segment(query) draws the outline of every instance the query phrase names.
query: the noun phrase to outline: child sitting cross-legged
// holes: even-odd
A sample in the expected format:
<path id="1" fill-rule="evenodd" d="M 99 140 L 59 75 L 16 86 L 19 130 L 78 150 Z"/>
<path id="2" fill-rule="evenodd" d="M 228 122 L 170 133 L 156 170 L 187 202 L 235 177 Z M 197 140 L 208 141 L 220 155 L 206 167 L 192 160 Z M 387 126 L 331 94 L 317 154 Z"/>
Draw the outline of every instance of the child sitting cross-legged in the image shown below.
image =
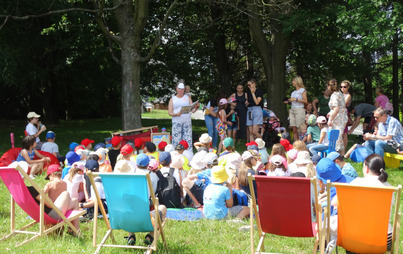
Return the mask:
<path id="1" fill-rule="evenodd" d="M 289 174 L 287 170 L 287 162 L 285 158 L 283 156 L 279 155 L 275 155 L 270 158 L 270 166 L 267 172 L 267 176 L 278 176 L 282 177 L 289 176 Z"/>
<path id="2" fill-rule="evenodd" d="M 203 212 L 206 218 L 211 219 L 222 219 L 230 217 L 236 217 L 239 219 L 249 217 L 250 211 L 247 206 L 233 206 L 233 197 L 232 188 L 231 184 L 227 183 L 228 175 L 224 167 L 222 166 L 214 166 L 211 171 L 211 183 L 205 190 L 203 199 L 204 203 Z"/>

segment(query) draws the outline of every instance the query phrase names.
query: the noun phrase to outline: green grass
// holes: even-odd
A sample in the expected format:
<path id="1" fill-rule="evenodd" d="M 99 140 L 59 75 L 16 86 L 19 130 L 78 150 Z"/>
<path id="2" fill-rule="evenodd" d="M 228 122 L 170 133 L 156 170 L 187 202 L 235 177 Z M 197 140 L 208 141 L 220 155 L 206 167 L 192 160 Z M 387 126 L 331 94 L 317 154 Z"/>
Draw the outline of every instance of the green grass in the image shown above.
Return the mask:
<path id="1" fill-rule="evenodd" d="M 204 219 L 199 221 L 189 222 L 181 222 L 168 220 L 165 226 L 168 246 L 168 250 L 164 250 L 163 245 L 159 243 L 159 253 L 250 253 L 250 239 L 249 232 L 239 232 L 238 228 L 243 225 L 226 221 L 213 221 Z M 2 253 L 90 253 L 95 250 L 92 246 L 92 236 L 93 222 L 79 224 L 84 235 L 79 238 L 71 236 L 65 233 L 61 236 L 52 235 L 48 237 L 44 237 L 21 247 L 15 248 L 15 244 L 23 240 L 26 236 L 17 236 L 6 241 L 0 242 L 0 249 Z M 57 135 L 56 140 L 62 153 L 66 153 L 68 149 L 68 144 L 73 141 L 78 142 L 87 137 L 95 140 L 96 143 L 101 142 L 113 132 L 121 130 L 121 119 L 116 118 L 99 119 L 63 121 L 58 125 L 49 125 L 47 130 L 53 130 Z M 270 252 L 293 253 L 311 253 L 313 246 L 313 238 L 290 238 L 268 235 L 265 241 L 266 251 Z M 25 121 L 0 122 L 0 153 L 2 154 L 11 147 L 9 133 L 14 131 L 17 145 L 19 148 L 25 126 Z M 9 230 L 10 215 L 9 211 L 10 203 L 9 194 L 5 186 L 0 182 L 0 231 L 0 235 L 6 234 Z M 171 131 L 171 119 L 142 119 L 143 126 L 157 125 Z M 403 183 L 403 171 L 398 169 L 388 169 L 389 183 L 396 185 Z M 30 222 L 25 213 L 17 206 L 16 210 L 17 216 L 16 227 L 20 227 Z M 193 130 L 196 135 L 206 132 L 204 121 L 193 120 Z M 101 253 L 143 253 L 139 251 L 106 248 Z M 116 231 L 115 236 L 119 244 L 125 244 L 124 236 L 128 234 L 121 231 Z M 240 152 L 245 149 L 245 140 L 238 140 L 236 146 Z M 358 173 L 362 176 L 362 163 L 352 163 Z M 101 219 L 98 224 L 98 228 L 102 234 L 107 229 Z M 46 181 L 41 177 L 34 180 L 41 186 L 45 185 Z M 137 234 L 138 243 L 144 239 L 144 234 Z M 402 243 L 403 229 L 400 233 L 400 243 Z M 340 253 L 345 253 L 343 249 L 339 249 Z M 255 244 L 257 244 L 257 238 L 255 234 Z"/>

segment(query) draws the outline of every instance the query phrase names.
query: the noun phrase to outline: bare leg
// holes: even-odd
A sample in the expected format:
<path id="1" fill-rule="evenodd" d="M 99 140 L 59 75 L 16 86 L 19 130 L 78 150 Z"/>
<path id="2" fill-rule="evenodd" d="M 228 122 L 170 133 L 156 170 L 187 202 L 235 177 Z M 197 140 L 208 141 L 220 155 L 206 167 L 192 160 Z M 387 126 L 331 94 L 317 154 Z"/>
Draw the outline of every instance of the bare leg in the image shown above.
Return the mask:
<path id="1" fill-rule="evenodd" d="M 257 139 L 258 138 L 262 138 L 261 134 L 259 132 L 260 125 L 254 125 L 252 126 L 253 128 L 253 134 L 254 138 L 253 140 Z"/>
<path id="2" fill-rule="evenodd" d="M 236 137 L 237 131 L 235 130 L 233 130 L 232 133 L 232 137 L 234 142 L 234 146 L 233 148 L 235 151 L 235 147 Z"/>
<path id="3" fill-rule="evenodd" d="M 247 218 L 245 217 L 249 217 L 250 213 L 250 208 L 246 206 L 243 206 L 243 208 L 237 216 L 237 218 L 242 219 Z"/>
<path id="4" fill-rule="evenodd" d="M 349 158 L 351 153 L 356 149 L 357 144 L 354 144 L 347 152 L 344 156 L 344 158 Z"/>
<path id="5" fill-rule="evenodd" d="M 190 190 L 193 187 L 194 183 L 195 182 L 187 178 L 185 178 L 182 182 L 182 184 L 184 188 L 185 191 L 190 198 L 197 207 L 201 206 L 201 205 L 193 194 Z"/>
<path id="6" fill-rule="evenodd" d="M 42 163 L 37 163 L 33 164 L 33 166 L 31 168 L 30 175 L 34 176 L 38 174 L 43 168 L 43 163 L 41 162 Z"/>
<path id="7" fill-rule="evenodd" d="M 253 128 L 253 126 L 248 126 L 249 137 L 249 141 L 248 142 L 254 141 Z"/>
<path id="8" fill-rule="evenodd" d="M 293 133 L 293 137 L 294 141 L 295 141 L 299 140 L 299 136 L 297 127 L 295 126 L 292 127 Z"/>
<path id="9" fill-rule="evenodd" d="M 348 137 L 347 133 L 343 133 L 343 138 L 344 148 L 342 152 L 344 153 L 342 154 L 344 154 L 347 148 L 348 142 Z"/>

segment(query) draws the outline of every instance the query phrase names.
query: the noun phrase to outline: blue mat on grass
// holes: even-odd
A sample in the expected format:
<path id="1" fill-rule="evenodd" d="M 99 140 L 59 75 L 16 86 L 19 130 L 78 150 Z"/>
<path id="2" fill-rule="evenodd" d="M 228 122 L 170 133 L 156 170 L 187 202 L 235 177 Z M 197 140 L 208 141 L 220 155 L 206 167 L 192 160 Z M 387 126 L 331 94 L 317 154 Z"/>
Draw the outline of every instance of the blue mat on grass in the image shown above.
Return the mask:
<path id="1" fill-rule="evenodd" d="M 203 218 L 203 212 L 197 209 L 191 208 L 178 209 L 176 208 L 168 208 L 166 218 L 174 220 L 185 221 L 193 221 L 198 220 Z"/>

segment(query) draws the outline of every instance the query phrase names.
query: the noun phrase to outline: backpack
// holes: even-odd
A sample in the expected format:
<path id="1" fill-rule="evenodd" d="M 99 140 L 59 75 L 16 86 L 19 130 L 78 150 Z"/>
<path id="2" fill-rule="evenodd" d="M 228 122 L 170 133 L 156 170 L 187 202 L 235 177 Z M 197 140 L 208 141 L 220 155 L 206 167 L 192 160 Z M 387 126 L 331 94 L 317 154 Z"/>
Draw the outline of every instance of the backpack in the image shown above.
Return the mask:
<path id="1" fill-rule="evenodd" d="M 242 191 L 234 189 L 233 192 L 233 206 L 239 205 L 244 206 L 248 206 L 248 197 L 246 193 Z"/>
<path id="2" fill-rule="evenodd" d="M 168 208 L 182 208 L 181 197 L 181 191 L 180 187 L 177 183 L 175 178 L 173 175 L 175 169 L 174 168 L 170 168 L 169 173 L 165 173 L 164 176 L 159 170 L 155 172 L 159 179 L 157 187 L 156 195 L 159 199 L 159 203 L 164 205 Z"/>

